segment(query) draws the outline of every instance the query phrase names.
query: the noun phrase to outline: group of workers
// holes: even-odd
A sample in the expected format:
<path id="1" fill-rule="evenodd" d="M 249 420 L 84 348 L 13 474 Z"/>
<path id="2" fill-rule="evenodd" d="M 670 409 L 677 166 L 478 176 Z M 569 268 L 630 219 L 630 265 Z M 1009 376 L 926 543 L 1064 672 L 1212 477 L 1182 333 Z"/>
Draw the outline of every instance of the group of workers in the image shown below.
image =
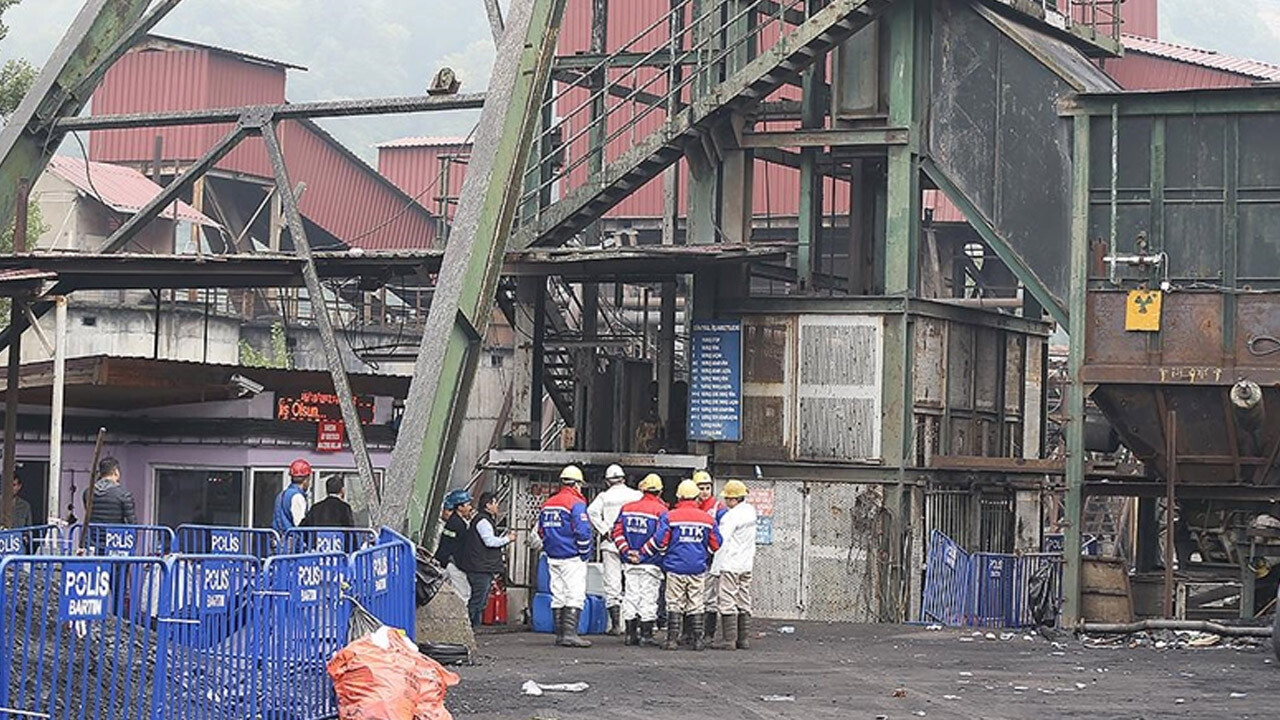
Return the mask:
<path id="1" fill-rule="evenodd" d="M 695 650 L 704 650 L 720 628 L 720 638 L 711 643 L 713 649 L 748 649 L 751 612 L 751 577 L 756 541 L 756 511 L 747 501 L 748 489 L 740 480 L 729 480 L 722 491 L 723 502 L 715 496 L 711 475 L 702 470 L 677 485 L 675 506 L 670 509 L 662 499 L 663 481 L 656 473 L 645 476 L 634 490 L 627 486 L 624 470 L 615 464 L 604 473 L 609 487 L 588 504 L 581 490 L 585 478 L 580 468 L 571 464 L 560 472 L 561 489 L 544 503 L 538 517 L 537 531 L 548 559 L 556 646 L 588 647 L 592 644 L 579 636 L 577 629 L 587 593 L 587 569 L 596 536 L 602 538 L 602 569 L 611 635 L 625 634 L 626 646 L 656 646 L 655 630 L 659 612 L 659 596 L 665 581 L 666 637 L 661 648 L 676 651 L 684 640 Z"/>

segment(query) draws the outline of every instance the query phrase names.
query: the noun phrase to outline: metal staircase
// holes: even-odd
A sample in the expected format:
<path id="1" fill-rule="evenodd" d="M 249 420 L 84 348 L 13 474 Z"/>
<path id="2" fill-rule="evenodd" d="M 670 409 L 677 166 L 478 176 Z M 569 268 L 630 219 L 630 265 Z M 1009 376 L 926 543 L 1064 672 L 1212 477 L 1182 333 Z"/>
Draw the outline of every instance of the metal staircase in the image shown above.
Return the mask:
<path id="1" fill-rule="evenodd" d="M 731 114 L 763 99 L 788 82 L 795 82 L 806 67 L 881 15 L 895 0 L 679 0 L 668 15 L 658 18 L 641 33 L 546 101 L 543 114 L 559 120 L 545 129 L 536 147 L 558 147 L 564 158 L 553 172 L 533 162 L 527 182 L 523 202 L 536 205 L 539 199 L 558 192 L 561 199 L 541 206 L 534 217 L 525 219 L 509 243 L 514 247 L 563 245 L 631 193 L 683 157 L 686 147 L 722 130 Z M 608 77 L 601 87 L 590 88 L 592 77 Z M 602 154 L 616 156 L 596 172 Z"/>

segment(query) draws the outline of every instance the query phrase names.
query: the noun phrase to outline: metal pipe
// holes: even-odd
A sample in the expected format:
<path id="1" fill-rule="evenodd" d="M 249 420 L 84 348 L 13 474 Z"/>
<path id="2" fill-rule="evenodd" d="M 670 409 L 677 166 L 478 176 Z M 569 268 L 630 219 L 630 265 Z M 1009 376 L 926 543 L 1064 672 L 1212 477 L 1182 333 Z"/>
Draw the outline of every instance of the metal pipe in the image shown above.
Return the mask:
<path id="1" fill-rule="evenodd" d="M 1261 427 L 1265 418 L 1265 410 L 1262 390 L 1258 384 L 1249 380 L 1241 380 L 1234 385 L 1230 393 L 1230 400 L 1242 427 L 1249 431 L 1253 431 Z"/>
<path id="2" fill-rule="evenodd" d="M 1163 610 L 1166 618 L 1172 618 L 1174 614 L 1174 604 L 1173 571 L 1175 536 L 1174 524 L 1175 485 L 1177 476 L 1177 416 L 1176 411 L 1170 410 L 1168 414 L 1166 458 L 1167 462 L 1166 478 L 1165 537 L 1164 560 L 1164 587 Z"/>
<path id="3" fill-rule="evenodd" d="M 128 129 L 235 123 L 246 115 L 272 118 L 278 121 L 287 120 L 393 114 L 403 114 L 433 111 L 479 109 L 483 107 L 485 95 L 480 93 L 439 96 L 407 96 L 384 98 L 248 106 L 207 110 L 112 115 L 64 118 L 54 125 L 59 132 L 117 129 Z"/>
<path id="4" fill-rule="evenodd" d="M 50 446 L 48 488 L 48 517 L 54 518 L 60 505 L 60 494 L 62 459 L 63 414 L 65 397 L 65 364 L 67 345 L 67 319 L 68 309 L 66 296 L 59 296 L 54 299 L 55 305 L 55 328 L 53 372 L 54 376 L 52 392 L 50 427 Z"/>
<path id="5" fill-rule="evenodd" d="M 1158 619 L 1150 619 L 1129 623 L 1106 623 L 1084 622 L 1077 626 L 1079 631 L 1086 633 L 1105 634 L 1128 634 L 1150 630 L 1198 631 L 1233 637 L 1270 637 L 1273 631 L 1272 627 L 1240 626 L 1229 626 L 1209 621 Z"/>

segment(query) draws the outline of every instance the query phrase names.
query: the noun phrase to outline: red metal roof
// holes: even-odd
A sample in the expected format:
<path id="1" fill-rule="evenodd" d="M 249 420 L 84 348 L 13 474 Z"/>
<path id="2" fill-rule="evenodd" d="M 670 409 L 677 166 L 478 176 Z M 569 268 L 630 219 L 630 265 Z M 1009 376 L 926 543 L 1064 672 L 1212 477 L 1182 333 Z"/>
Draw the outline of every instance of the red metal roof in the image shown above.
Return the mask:
<path id="1" fill-rule="evenodd" d="M 372 250 L 415 249 L 433 247 L 437 223 L 428 210 L 347 149 L 315 123 L 290 121 L 279 125 L 280 138 L 291 180 L 308 187 L 299 204 L 305 217 L 343 242 Z M 197 43 L 153 37 L 139 49 L 132 50 L 113 65 L 92 97 L 94 115 L 207 109 L 285 103 L 286 68 L 294 66 Z M 151 164 L 157 136 L 162 140 L 162 160 L 166 168 L 181 167 L 197 159 L 229 131 L 230 125 L 199 126 L 100 131 L 90 133 L 89 156 L 95 161 L 143 166 Z M 273 175 L 261 138 L 248 138 L 217 164 L 215 169 L 245 177 L 270 180 Z"/>
<path id="2" fill-rule="evenodd" d="M 133 215 L 160 193 L 161 188 L 139 172 L 127 167 L 94 162 L 65 156 L 54 156 L 50 161 L 47 171 L 75 186 L 83 195 L 96 198 L 114 211 Z M 210 227 L 219 227 L 216 222 L 184 202 L 177 201 L 177 219 L 183 221 Z M 174 206 L 170 205 L 161 213 L 161 217 L 174 219 Z"/>
<path id="3" fill-rule="evenodd" d="M 1280 81 L 1280 66 L 1256 60 L 1229 55 L 1212 50 L 1175 44 L 1144 37 L 1126 34 L 1123 38 L 1126 54 L 1135 53 L 1198 66 L 1209 69 L 1263 81 Z"/>
<path id="4" fill-rule="evenodd" d="M 1122 6 L 1123 30 L 1127 34 L 1149 38 L 1158 38 L 1158 8 L 1159 0 L 1125 0 Z"/>

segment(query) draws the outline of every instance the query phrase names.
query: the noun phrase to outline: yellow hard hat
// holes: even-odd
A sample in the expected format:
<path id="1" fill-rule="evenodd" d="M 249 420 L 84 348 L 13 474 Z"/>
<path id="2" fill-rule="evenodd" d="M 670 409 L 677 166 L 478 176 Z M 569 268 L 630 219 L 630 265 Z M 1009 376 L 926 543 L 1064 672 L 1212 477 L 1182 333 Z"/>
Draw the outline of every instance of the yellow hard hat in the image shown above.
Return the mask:
<path id="1" fill-rule="evenodd" d="M 695 485 L 713 484 L 712 476 L 706 471 L 700 470 L 693 473 L 692 479 Z"/>
<path id="2" fill-rule="evenodd" d="M 748 493 L 746 485 L 742 481 L 734 479 L 727 482 L 722 491 L 723 498 L 735 498 L 739 499 L 747 497 Z"/>
<path id="3" fill-rule="evenodd" d="M 697 483 L 692 480 L 684 480 L 678 485 L 676 494 L 678 499 L 696 499 L 699 494 Z"/>
<path id="4" fill-rule="evenodd" d="M 643 492 L 661 492 L 663 489 L 663 481 L 659 475 L 651 473 L 645 476 L 638 485 L 638 489 Z"/>
<path id="5" fill-rule="evenodd" d="M 569 465 L 564 468 L 560 474 L 560 480 L 565 484 L 582 483 L 584 479 L 583 473 L 581 469 L 575 465 Z"/>

